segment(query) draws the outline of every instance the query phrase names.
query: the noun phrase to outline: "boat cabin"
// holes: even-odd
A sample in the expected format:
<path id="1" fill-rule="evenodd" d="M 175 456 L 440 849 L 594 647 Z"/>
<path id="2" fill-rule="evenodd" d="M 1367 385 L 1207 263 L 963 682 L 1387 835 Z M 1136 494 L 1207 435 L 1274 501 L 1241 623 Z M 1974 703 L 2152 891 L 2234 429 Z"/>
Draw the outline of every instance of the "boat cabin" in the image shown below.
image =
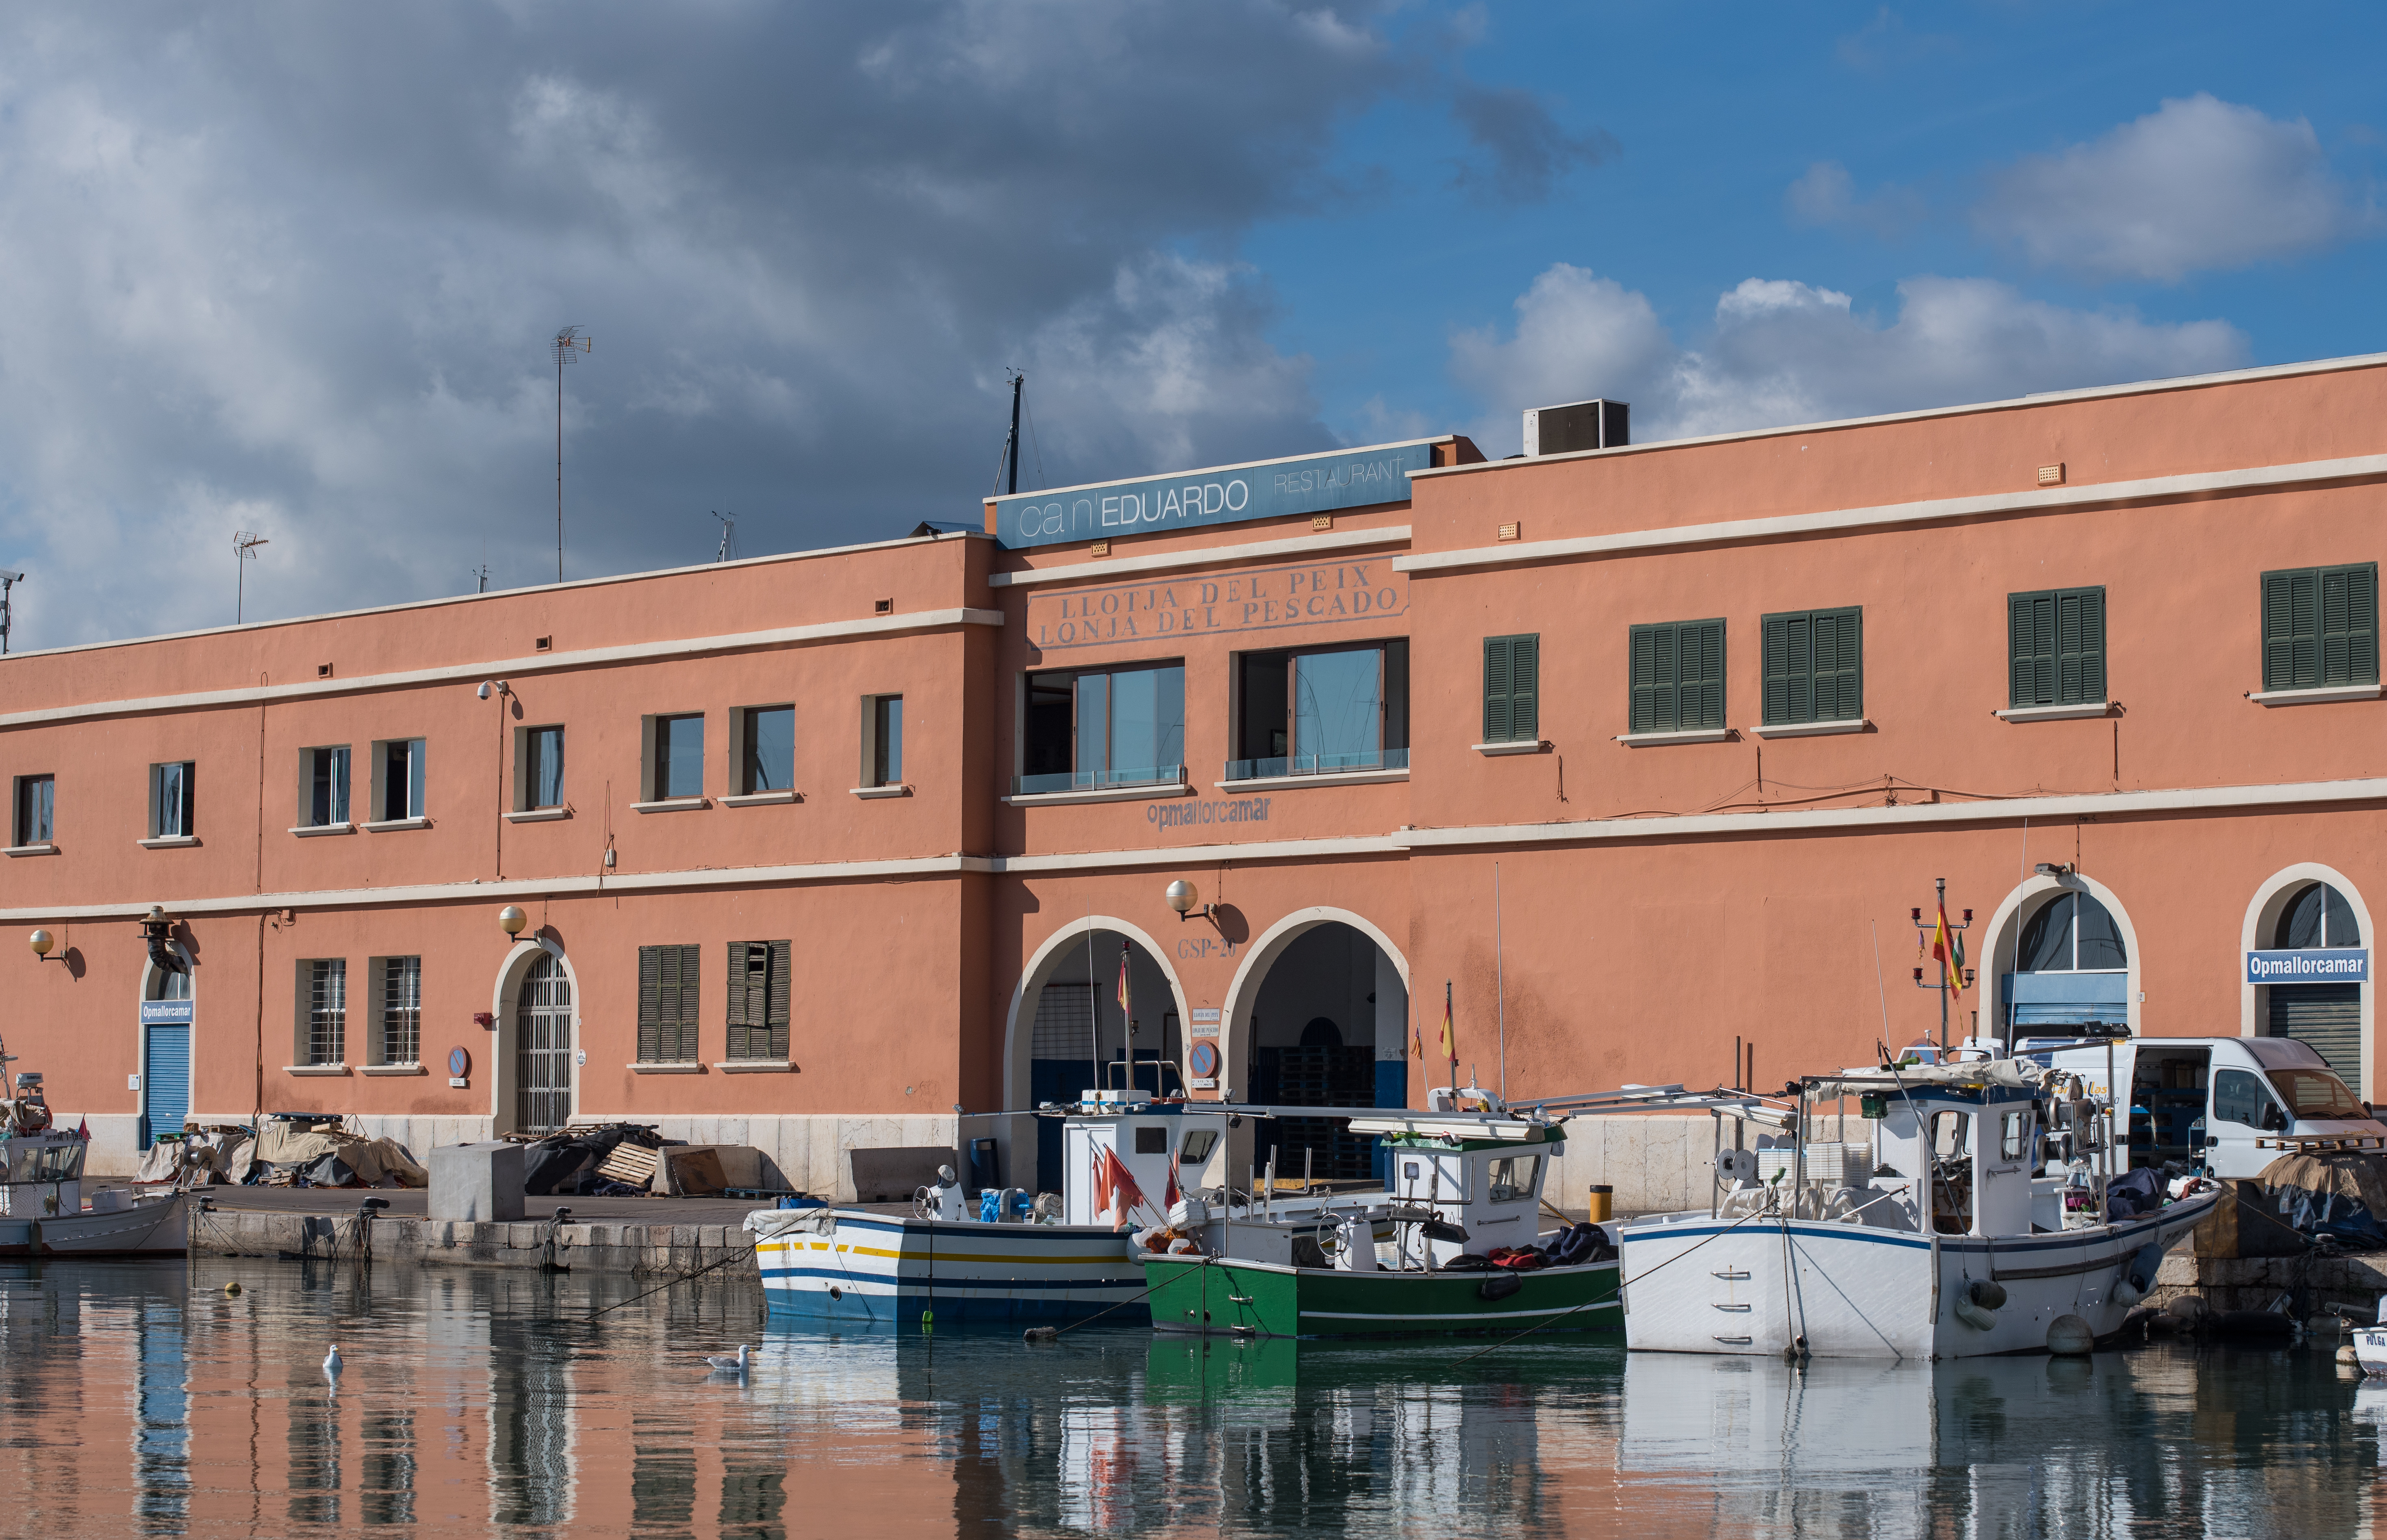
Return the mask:
<path id="1" fill-rule="evenodd" d="M 1936 1085 L 1901 1089 L 1887 1083 L 1881 1091 L 1865 1095 L 1881 1111 L 1874 1134 L 1875 1172 L 1868 1184 L 1889 1198 L 1876 1206 L 1898 1209 L 1917 1230 L 1940 1233 L 2004 1236 L 2031 1232 L 2038 1136 L 2035 1092 L 2027 1089 L 1993 1085 L 1972 1088 Z"/>
<path id="2" fill-rule="evenodd" d="M 1231 1114 L 1205 1110 L 1201 1105 L 1123 1097 L 1097 1102 L 1091 1098 L 1064 1118 L 1062 1222 L 1068 1224 L 1112 1224 L 1094 1174 L 1105 1153 L 1115 1155 L 1149 1204 L 1134 1221 L 1141 1225 L 1165 1219 L 1172 1165 L 1180 1193 L 1225 1189 L 1235 1183 L 1230 1162 Z"/>
<path id="3" fill-rule="evenodd" d="M 1464 1231 L 1464 1239 L 1430 1238 L 1421 1225 L 1398 1227 L 1406 1247 L 1413 1231 L 1431 1255 L 1402 1258 L 1440 1266 L 1464 1252 L 1482 1254 L 1497 1247 L 1530 1247 L 1537 1243 L 1542 1189 L 1564 1141 L 1563 1127 L 1523 1119 L 1438 1121 L 1431 1115 L 1379 1114 L 1351 1119 L 1351 1131 L 1382 1137 L 1389 1163 L 1385 1193 L 1396 1209 L 1430 1210 L 1444 1222 Z"/>

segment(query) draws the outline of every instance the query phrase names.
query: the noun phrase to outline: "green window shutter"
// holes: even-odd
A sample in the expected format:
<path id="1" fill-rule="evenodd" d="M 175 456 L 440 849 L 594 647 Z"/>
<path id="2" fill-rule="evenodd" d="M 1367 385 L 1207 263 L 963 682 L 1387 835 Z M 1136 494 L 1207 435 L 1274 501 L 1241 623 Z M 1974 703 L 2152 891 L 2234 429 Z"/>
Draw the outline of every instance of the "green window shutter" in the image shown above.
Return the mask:
<path id="1" fill-rule="evenodd" d="M 2014 594 L 2009 596 L 2010 708 L 2090 703 L 2105 701 L 2107 692 L 2105 594 L 2102 587 Z"/>
<path id="2" fill-rule="evenodd" d="M 2263 687 L 2267 691 L 2379 683 L 2376 563 L 2273 572 L 2262 574 Z"/>
<path id="3" fill-rule="evenodd" d="M 666 948 L 642 945 L 639 949 L 638 976 L 639 979 L 637 1059 L 642 1063 L 657 1062 L 661 1024 L 661 987 L 662 955 Z"/>
<path id="4" fill-rule="evenodd" d="M 689 944 L 679 947 L 681 973 L 679 982 L 679 1059 L 690 1062 L 700 1057 L 700 945 Z"/>
<path id="5" fill-rule="evenodd" d="M 1768 725 L 1802 723 L 1813 720 L 1812 621 L 1807 613 L 1768 615 L 1762 618 L 1761 644 L 1762 682 L 1762 720 Z"/>
<path id="6" fill-rule="evenodd" d="M 2054 703 L 2053 642 L 2055 595 L 2050 591 L 2009 595 L 2010 678 L 2010 708 L 2024 708 Z"/>
<path id="7" fill-rule="evenodd" d="M 1678 718 L 1680 730 L 1722 728 L 1724 725 L 1724 622 L 1720 619 L 1681 625 L 1676 652 L 1679 660 Z"/>
<path id="8" fill-rule="evenodd" d="M 1512 673 L 1512 637 L 1484 637 L 1483 673 L 1483 742 L 1491 743 L 1509 742 L 1513 729 L 1510 707 Z"/>
<path id="9" fill-rule="evenodd" d="M 1633 626 L 1630 636 L 1629 731 L 1636 733 L 1666 732 L 1723 727 L 1724 715 L 1724 621 L 1715 620 Z"/>
<path id="10" fill-rule="evenodd" d="M 750 967 L 751 943 L 733 941 L 726 945 L 725 966 L 726 1022 L 725 1056 L 731 1061 L 751 1056 L 748 1051 L 751 1021 L 751 991 L 744 985 Z"/>
<path id="11" fill-rule="evenodd" d="M 1856 606 L 1813 612 L 1811 617 L 1813 665 L 1813 721 L 1856 720 L 1863 715 L 1862 694 L 1862 610 Z"/>
<path id="12" fill-rule="evenodd" d="M 1633 626 L 1630 637 L 1630 663 L 1628 730 L 1635 734 L 1674 730 L 1676 720 L 1675 668 L 1675 627 L 1672 625 Z"/>
<path id="13" fill-rule="evenodd" d="M 770 943 L 770 968 L 767 996 L 768 1053 L 764 1056 L 781 1061 L 790 1058 L 790 991 L 791 940 L 780 940 Z"/>
<path id="14" fill-rule="evenodd" d="M 1861 679 L 1861 610 L 1850 608 L 1766 615 L 1762 620 L 1762 721 L 1766 726 L 1789 725 L 1854 719 L 1863 715 Z"/>
<path id="15" fill-rule="evenodd" d="M 2328 686 L 2378 683 L 2375 565 L 2323 569 L 2320 574 L 2320 683 Z"/>

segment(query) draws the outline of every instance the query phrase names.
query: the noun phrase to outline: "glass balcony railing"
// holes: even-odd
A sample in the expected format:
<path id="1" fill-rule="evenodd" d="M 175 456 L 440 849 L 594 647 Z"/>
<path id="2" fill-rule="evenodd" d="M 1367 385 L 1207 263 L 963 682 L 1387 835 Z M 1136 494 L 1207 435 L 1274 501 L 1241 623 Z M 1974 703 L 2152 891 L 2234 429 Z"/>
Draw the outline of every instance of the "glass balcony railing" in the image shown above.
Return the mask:
<path id="1" fill-rule="evenodd" d="M 1407 770 L 1409 765 L 1409 751 L 1406 748 L 1342 754 L 1307 755 L 1231 761 L 1226 763 L 1224 779 L 1229 782 L 1272 777 L 1320 776 L 1383 770 Z"/>
<path id="2" fill-rule="evenodd" d="M 1013 795 L 1019 796 L 1098 790 L 1118 788 L 1183 785 L 1186 779 L 1186 767 L 1181 764 L 1162 766 L 1063 772 L 1014 777 Z"/>

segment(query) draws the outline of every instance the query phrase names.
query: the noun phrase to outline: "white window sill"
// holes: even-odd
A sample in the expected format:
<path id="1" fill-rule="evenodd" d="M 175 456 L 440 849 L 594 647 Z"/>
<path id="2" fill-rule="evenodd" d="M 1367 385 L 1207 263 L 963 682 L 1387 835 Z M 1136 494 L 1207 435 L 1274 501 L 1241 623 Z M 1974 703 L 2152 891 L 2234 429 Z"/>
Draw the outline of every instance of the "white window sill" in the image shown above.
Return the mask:
<path id="1" fill-rule="evenodd" d="M 1764 738 L 1824 736 L 1862 732 L 1871 726 L 1868 719 L 1858 718 L 1824 721 L 1812 723 L 1768 725 L 1750 729 L 1758 738 Z"/>
<path id="2" fill-rule="evenodd" d="M 1404 768 L 1321 773 L 1317 775 L 1255 777 L 1214 783 L 1215 789 L 1231 792 L 1265 790 L 1271 791 L 1316 786 L 1356 785 L 1408 781 L 1410 772 Z"/>
<path id="3" fill-rule="evenodd" d="M 373 832 L 384 832 L 429 828 L 430 823 L 426 817 L 419 815 L 408 818 L 368 821 L 360 825 L 365 830 Z"/>
<path id="4" fill-rule="evenodd" d="M 54 843 L 44 842 L 5 848 L 5 853 L 10 857 L 19 857 L 57 854 L 57 848 Z"/>
<path id="5" fill-rule="evenodd" d="M 650 814 L 708 809 L 711 805 L 709 799 L 701 796 L 664 799 L 648 802 L 633 802 L 630 806 L 633 811 L 642 814 Z"/>
<path id="6" fill-rule="evenodd" d="M 704 1063 L 692 1062 L 635 1062 L 625 1067 L 638 1074 L 702 1074 L 706 1069 Z"/>
<path id="7" fill-rule="evenodd" d="M 890 785 L 850 789 L 852 796 L 866 800 L 903 797 L 910 796 L 912 789 L 908 783 L 898 783 Z"/>
<path id="8" fill-rule="evenodd" d="M 1548 751 L 1552 746 L 1547 740 L 1528 739 L 1497 742 L 1478 743 L 1471 746 L 1473 751 L 1488 756 L 1528 754 Z"/>
<path id="9" fill-rule="evenodd" d="M 349 821 L 318 826 L 293 827 L 287 831 L 294 836 L 303 838 L 352 834 L 356 827 Z"/>
<path id="10" fill-rule="evenodd" d="M 195 847 L 199 844 L 199 839 L 190 836 L 157 837 L 136 840 L 137 845 L 145 849 L 172 849 Z"/>
<path id="11" fill-rule="evenodd" d="M 1614 739 L 1617 743 L 1634 747 L 1718 742 L 1729 740 L 1733 730 L 1728 727 L 1619 735 Z"/>
<path id="12" fill-rule="evenodd" d="M 559 806 L 523 810 L 508 811 L 503 815 L 507 822 L 516 824 L 560 820 L 571 817 L 571 810 L 567 807 Z"/>
<path id="13" fill-rule="evenodd" d="M 2093 702 L 2002 709 L 1993 713 L 2007 722 L 2024 722 L 2082 719 L 2103 717 L 2110 715 L 2110 703 L 2104 700 Z"/>
<path id="14" fill-rule="evenodd" d="M 420 1063 L 389 1063 L 361 1066 L 357 1072 L 365 1076 L 423 1076 L 428 1073 L 427 1069 Z"/>
<path id="15" fill-rule="evenodd" d="M 344 1063 L 334 1064 L 284 1067 L 284 1073 L 296 1077 L 344 1077 L 351 1074 L 350 1067 Z"/>
<path id="16" fill-rule="evenodd" d="M 1060 805 L 1131 801 L 1188 795 L 1194 789 L 1187 783 L 1176 782 L 1004 796 L 1002 800 L 1008 806 Z M 884 789 L 860 789 L 854 794 L 861 796 L 883 793 Z"/>
<path id="17" fill-rule="evenodd" d="M 720 800 L 723 806 L 732 807 L 795 803 L 802 799 L 793 789 L 723 796 Z"/>
<path id="18" fill-rule="evenodd" d="M 732 1074 L 757 1073 L 793 1073 L 797 1067 L 792 1061 L 749 1060 L 716 1062 L 711 1067 L 719 1072 Z"/>
<path id="19" fill-rule="evenodd" d="M 2383 691 L 2381 685 L 2368 685 L 2251 692 L 2244 698 L 2267 707 L 2378 699 Z"/>

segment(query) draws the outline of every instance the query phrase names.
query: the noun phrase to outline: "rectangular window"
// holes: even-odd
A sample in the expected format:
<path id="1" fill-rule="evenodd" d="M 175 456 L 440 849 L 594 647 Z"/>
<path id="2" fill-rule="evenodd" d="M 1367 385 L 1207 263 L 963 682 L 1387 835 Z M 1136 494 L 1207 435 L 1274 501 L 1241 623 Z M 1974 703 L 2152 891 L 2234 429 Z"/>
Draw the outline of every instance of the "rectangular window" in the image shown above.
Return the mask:
<path id="1" fill-rule="evenodd" d="M 14 843 L 20 847 L 52 843 L 55 834 L 55 776 L 50 775 L 17 776 L 15 784 Z"/>
<path id="2" fill-rule="evenodd" d="M 794 711 L 792 705 L 744 708 L 733 717 L 739 741 L 735 746 L 735 795 L 750 795 L 793 790 Z"/>
<path id="3" fill-rule="evenodd" d="M 1724 678 L 1725 623 L 1721 618 L 1631 627 L 1628 731 L 1634 734 L 1715 730 L 1724 727 L 1725 701 Z"/>
<path id="4" fill-rule="evenodd" d="M 695 1062 L 699 1057 L 699 946 L 692 944 L 643 946 L 639 950 L 639 985 L 638 1031 L 638 1059 L 643 1063 Z"/>
<path id="5" fill-rule="evenodd" d="M 349 821 L 349 748 L 342 746 L 306 749 L 301 751 L 300 822 L 303 826 L 320 827 L 344 825 Z"/>
<path id="6" fill-rule="evenodd" d="M 387 1064 L 410 1064 L 419 1063 L 421 1014 L 421 956 L 381 958 L 383 968 L 381 1008 L 381 1062 Z"/>
<path id="7" fill-rule="evenodd" d="M 302 997 L 305 1012 L 304 1064 L 311 1066 L 345 1064 L 346 960 L 335 958 L 300 961 Z"/>
<path id="8" fill-rule="evenodd" d="M 727 948 L 727 1023 L 726 1058 L 729 1060 L 784 1062 L 789 1058 L 790 983 L 789 976 L 791 942 L 783 940 L 768 941 L 732 941 Z"/>
<path id="9" fill-rule="evenodd" d="M 864 698 L 863 786 L 867 787 L 899 786 L 903 783 L 903 697 L 897 694 Z"/>
<path id="10" fill-rule="evenodd" d="M 1521 635 L 1484 638 L 1482 740 L 1484 744 L 1538 740 L 1538 635 Z"/>
<path id="11" fill-rule="evenodd" d="M 2269 572 L 2262 574 L 2263 688 L 2267 691 L 2378 684 L 2380 680 L 2377 632 L 2377 565 L 2366 564 Z"/>
<path id="12" fill-rule="evenodd" d="M 1014 783 L 1017 794 L 1181 782 L 1183 776 L 1184 693 L 1181 662 L 1100 670 L 1030 674 L 1027 679 L 1028 699 L 1020 775 Z"/>
<path id="13" fill-rule="evenodd" d="M 1406 637 L 1312 650 L 1240 654 L 1236 659 L 1236 758 L 1227 764 L 1225 777 L 1231 780 L 1408 767 L 1408 643 Z"/>
<path id="14" fill-rule="evenodd" d="M 645 718 L 646 752 L 643 783 L 647 802 L 698 798 L 703 796 L 704 772 L 704 716 L 700 713 L 671 715 L 655 715 Z"/>
<path id="15" fill-rule="evenodd" d="M 150 766 L 150 839 L 187 839 L 195 836 L 195 762 L 170 762 Z"/>
<path id="16" fill-rule="evenodd" d="M 2012 708 L 2099 703 L 2106 701 L 2105 590 L 2098 587 L 2017 593 L 2009 595 L 2010 704 Z"/>
<path id="17" fill-rule="evenodd" d="M 564 781 L 564 729 L 561 725 L 517 729 L 517 771 L 516 798 L 517 811 L 554 808 L 563 805 Z"/>
<path id="18" fill-rule="evenodd" d="M 413 738 L 377 741 L 373 748 L 373 817 L 382 821 L 399 821 L 423 817 L 424 739 Z"/>
<path id="19" fill-rule="evenodd" d="M 1770 614 L 1762 617 L 1762 721 L 1767 726 L 1857 720 L 1863 717 L 1861 609 L 1845 608 Z"/>

